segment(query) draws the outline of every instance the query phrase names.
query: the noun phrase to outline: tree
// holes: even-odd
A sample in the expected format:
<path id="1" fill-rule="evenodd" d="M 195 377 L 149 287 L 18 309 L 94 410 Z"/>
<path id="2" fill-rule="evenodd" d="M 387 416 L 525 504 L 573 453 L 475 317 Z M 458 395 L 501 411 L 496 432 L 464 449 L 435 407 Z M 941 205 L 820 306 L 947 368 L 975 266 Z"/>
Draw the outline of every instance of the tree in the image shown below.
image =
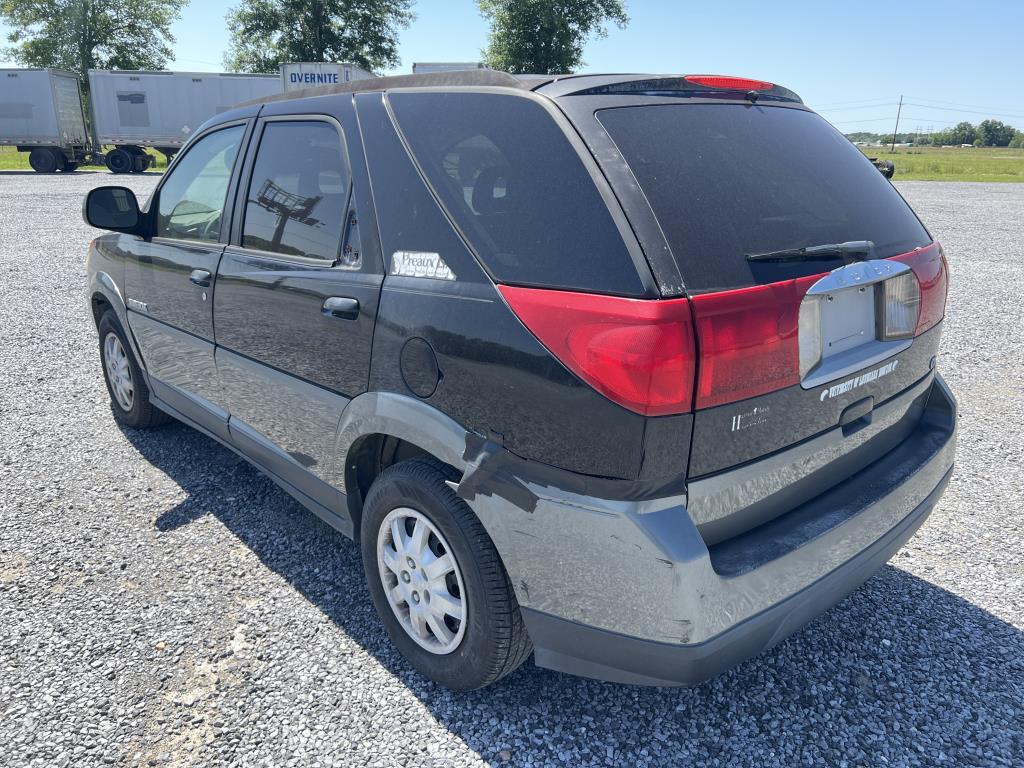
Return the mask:
<path id="1" fill-rule="evenodd" d="M 370 70 L 398 64 L 397 35 L 414 17 L 410 10 L 413 0 L 243 0 L 226 15 L 231 31 L 230 48 L 224 59 L 225 66 L 231 71 L 275 72 L 282 63 L 303 61 L 322 62 L 350 62 Z"/>
<path id="2" fill-rule="evenodd" d="M 967 144 L 973 144 L 977 137 L 976 128 L 970 123 L 965 121 L 959 123 L 949 130 L 949 143 L 954 145 Z"/>
<path id="3" fill-rule="evenodd" d="M 25 66 L 62 68 L 82 76 L 84 87 L 88 87 L 87 73 L 88 69 L 163 69 L 172 55 L 171 44 L 175 41 L 169 29 L 188 0 L 0 0 L 0 19 L 11 28 L 7 38 L 13 45 L 4 52 Z"/>
<path id="4" fill-rule="evenodd" d="M 981 122 L 978 126 L 976 131 L 978 140 L 982 146 L 987 146 L 1002 147 L 1007 146 L 1014 137 L 1016 132 L 1013 127 L 1005 124 L 1000 121 L 992 119 L 988 119 Z"/>
<path id="5" fill-rule="evenodd" d="M 603 37 L 607 35 L 606 23 L 613 22 L 622 29 L 629 21 L 621 0 L 477 0 L 481 13 L 491 24 L 488 46 L 483 53 L 486 64 L 492 68 L 515 73 L 554 74 L 571 72 L 582 65 L 583 43 L 593 35 Z"/>
<path id="6" fill-rule="evenodd" d="M 1009 143 L 1008 146 L 1012 148 L 1024 148 L 1024 131 L 1016 130 L 1014 136 Z"/>

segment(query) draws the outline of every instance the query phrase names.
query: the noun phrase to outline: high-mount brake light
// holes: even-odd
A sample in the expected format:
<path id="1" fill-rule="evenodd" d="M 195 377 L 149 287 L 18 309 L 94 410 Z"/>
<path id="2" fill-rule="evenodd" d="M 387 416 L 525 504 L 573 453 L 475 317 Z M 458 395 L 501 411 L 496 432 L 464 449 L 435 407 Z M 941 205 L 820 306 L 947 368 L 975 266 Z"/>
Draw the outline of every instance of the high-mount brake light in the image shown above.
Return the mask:
<path id="1" fill-rule="evenodd" d="M 688 75 L 683 78 L 688 82 L 709 87 L 715 89 L 731 89 L 749 91 L 771 90 L 775 84 L 766 81 L 744 78 L 716 75 Z"/>
<path id="2" fill-rule="evenodd" d="M 690 306 L 687 299 L 649 300 L 500 285 L 499 290 L 515 314 L 543 345 L 574 373 L 608 398 L 628 409 L 646 416 L 655 416 L 688 412 L 692 406 L 695 354 Z"/>

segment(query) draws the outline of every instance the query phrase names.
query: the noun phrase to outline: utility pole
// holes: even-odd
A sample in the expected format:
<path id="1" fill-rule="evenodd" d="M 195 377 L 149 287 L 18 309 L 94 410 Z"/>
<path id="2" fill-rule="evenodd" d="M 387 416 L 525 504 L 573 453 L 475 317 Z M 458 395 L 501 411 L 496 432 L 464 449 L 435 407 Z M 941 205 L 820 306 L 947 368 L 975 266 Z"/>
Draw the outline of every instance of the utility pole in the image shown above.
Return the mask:
<path id="1" fill-rule="evenodd" d="M 902 107 L 902 103 L 903 95 L 900 96 L 898 111 L 893 135 L 891 148 L 891 152 L 894 152 L 894 149 L 896 141 L 896 136 L 898 131 L 899 121 Z"/>

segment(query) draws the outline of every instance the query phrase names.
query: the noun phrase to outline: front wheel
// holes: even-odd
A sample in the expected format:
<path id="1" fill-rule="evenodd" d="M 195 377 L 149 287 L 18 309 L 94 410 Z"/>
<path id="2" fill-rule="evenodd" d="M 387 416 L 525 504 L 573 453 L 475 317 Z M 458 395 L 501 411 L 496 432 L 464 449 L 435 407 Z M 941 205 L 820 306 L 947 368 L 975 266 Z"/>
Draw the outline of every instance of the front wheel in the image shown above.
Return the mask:
<path id="1" fill-rule="evenodd" d="M 111 401 L 111 407 L 116 420 L 129 427 L 142 428 L 154 427 L 166 422 L 171 418 L 151 404 L 147 384 L 113 309 L 108 309 L 102 316 L 98 325 L 101 360 L 105 381 Z"/>
<path id="2" fill-rule="evenodd" d="M 361 531 L 362 556 L 372 600 L 393 642 L 414 667 L 431 680 L 455 690 L 471 690 L 488 685 L 519 667 L 532 650 L 509 578 L 490 538 L 471 509 L 447 486 L 447 467 L 432 459 L 415 459 L 390 466 L 373 482 L 364 504 Z"/>

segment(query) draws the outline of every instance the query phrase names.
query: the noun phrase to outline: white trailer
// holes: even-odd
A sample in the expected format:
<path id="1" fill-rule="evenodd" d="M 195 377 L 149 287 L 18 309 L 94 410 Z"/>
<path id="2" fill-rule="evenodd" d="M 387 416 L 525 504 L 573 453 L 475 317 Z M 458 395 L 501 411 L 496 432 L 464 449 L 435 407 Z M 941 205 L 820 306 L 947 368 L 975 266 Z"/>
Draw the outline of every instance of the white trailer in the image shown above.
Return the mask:
<path id="1" fill-rule="evenodd" d="M 105 153 L 105 164 L 114 173 L 142 172 L 150 166 L 151 157 L 143 149 L 151 146 L 171 158 L 198 127 L 210 118 L 242 102 L 281 92 L 281 81 L 277 75 L 226 73 L 196 73 L 163 71 L 89 70 L 89 78 L 95 140 L 99 146 L 114 145 L 115 149 Z"/>
<path id="2" fill-rule="evenodd" d="M 436 73 L 452 72 L 481 69 L 486 69 L 484 63 L 480 62 L 417 62 L 412 65 L 413 74 Z"/>
<path id="3" fill-rule="evenodd" d="M 73 171 L 86 159 L 91 150 L 83 108 L 79 79 L 75 74 L 57 69 L 0 69 L 0 145 L 12 145 L 22 152 L 28 152 L 31 167 L 38 172 Z"/>
<path id="4" fill-rule="evenodd" d="M 352 63 L 300 62 L 282 64 L 280 68 L 281 86 L 284 91 L 291 91 L 327 85 L 331 85 L 372 78 L 377 75 Z"/>

